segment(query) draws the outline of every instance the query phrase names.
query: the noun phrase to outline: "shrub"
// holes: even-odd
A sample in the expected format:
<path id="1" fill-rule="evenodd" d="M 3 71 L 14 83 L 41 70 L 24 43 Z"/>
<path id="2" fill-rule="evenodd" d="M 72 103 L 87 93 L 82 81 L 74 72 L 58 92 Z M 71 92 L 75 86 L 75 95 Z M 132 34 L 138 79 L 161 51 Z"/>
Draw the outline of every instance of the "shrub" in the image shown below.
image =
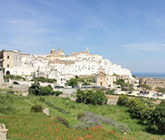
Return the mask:
<path id="1" fill-rule="evenodd" d="M 153 119 L 154 124 L 158 127 L 158 130 L 160 134 L 165 134 L 165 100 L 164 100 L 157 106 L 156 107 L 154 111 L 153 115 L 154 121 Z"/>
<path id="2" fill-rule="evenodd" d="M 115 90 L 111 89 L 113 90 L 109 90 L 109 88 L 106 92 L 106 94 L 114 94 Z"/>
<path id="3" fill-rule="evenodd" d="M 45 102 L 45 98 L 41 97 L 39 99 L 40 102 Z"/>
<path id="4" fill-rule="evenodd" d="M 40 86 L 39 82 L 34 82 L 28 89 L 29 94 L 40 95 Z"/>
<path id="5" fill-rule="evenodd" d="M 78 80 L 75 78 L 71 78 L 68 82 L 67 80 L 67 85 L 70 86 L 74 87 L 78 85 Z"/>
<path id="6" fill-rule="evenodd" d="M 139 119 L 149 121 L 151 118 L 153 113 L 153 109 L 155 108 L 150 108 L 146 103 L 137 98 L 131 98 L 133 99 L 129 99 L 128 106 L 129 106 L 129 110 L 131 114 L 132 117 L 139 118 Z"/>
<path id="7" fill-rule="evenodd" d="M 121 124 L 109 118 L 106 118 L 91 112 L 87 111 L 84 112 L 85 116 L 80 119 L 82 121 L 86 123 L 86 124 L 89 128 L 100 124 L 97 122 L 101 122 L 106 124 L 109 125 L 113 126 L 117 128 L 122 132 L 124 133 L 126 132 L 130 132 L 130 130 L 126 124 Z"/>
<path id="8" fill-rule="evenodd" d="M 61 117 L 56 117 L 55 120 L 56 120 L 64 125 L 69 128 L 69 122 L 63 118 Z"/>
<path id="9" fill-rule="evenodd" d="M 128 103 L 129 98 L 125 95 L 120 95 L 118 100 L 117 104 L 122 106 L 126 106 Z"/>
<path id="10" fill-rule="evenodd" d="M 45 83 L 45 82 L 49 83 L 53 83 L 56 82 L 56 79 L 52 79 L 41 77 L 35 77 L 37 78 L 33 78 L 32 81 L 40 82 L 38 81 Z"/>
<path id="11" fill-rule="evenodd" d="M 54 91 L 52 87 L 51 86 L 51 85 L 46 86 L 44 87 L 40 86 L 39 82 L 35 82 L 28 88 L 29 94 L 33 94 L 37 96 L 40 95 L 44 96 L 47 95 L 53 95 L 58 96 L 63 93 L 60 91 Z"/>
<path id="12" fill-rule="evenodd" d="M 77 115 L 77 119 L 80 119 L 86 115 L 82 112 Z"/>
<path id="13" fill-rule="evenodd" d="M 39 95 L 54 95 L 54 91 L 48 86 L 44 86 L 46 87 L 40 87 Z"/>
<path id="14" fill-rule="evenodd" d="M 57 96 L 61 95 L 63 93 L 60 91 L 54 91 L 54 95 Z"/>
<path id="15" fill-rule="evenodd" d="M 5 81 L 9 81 L 9 79 L 16 80 L 24 80 L 25 82 L 25 78 L 17 75 L 4 75 L 4 79 Z"/>
<path id="16" fill-rule="evenodd" d="M 78 89 L 77 92 L 77 96 L 76 94 L 77 98 L 76 101 L 78 102 L 82 102 L 86 104 L 92 104 L 96 105 L 97 104 L 99 105 L 106 104 L 107 100 L 107 99 L 103 92 L 98 90 L 97 91 L 91 90 L 85 90 L 85 91 Z"/>
<path id="17" fill-rule="evenodd" d="M 35 105 L 31 107 L 31 112 L 42 112 L 43 111 L 43 107 L 40 105 Z"/>

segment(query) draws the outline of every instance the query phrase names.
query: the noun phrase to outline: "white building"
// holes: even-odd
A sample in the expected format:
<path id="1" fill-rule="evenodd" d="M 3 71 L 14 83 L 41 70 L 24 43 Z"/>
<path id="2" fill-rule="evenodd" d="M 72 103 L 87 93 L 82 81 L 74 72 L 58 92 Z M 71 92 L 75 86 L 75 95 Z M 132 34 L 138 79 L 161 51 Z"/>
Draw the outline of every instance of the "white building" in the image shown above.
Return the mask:
<path id="1" fill-rule="evenodd" d="M 46 55 L 32 55 L 32 56 L 18 52 L 19 56 L 21 56 L 21 59 L 19 59 L 19 65 L 17 61 L 17 66 L 11 67 L 9 69 L 5 69 L 11 74 L 18 75 L 31 75 L 36 72 L 36 76 L 41 76 L 49 78 L 53 78 L 57 79 L 57 84 L 63 86 L 65 85 L 67 79 L 68 80 L 70 79 L 67 77 L 73 77 L 76 75 L 96 75 L 98 72 L 100 68 L 104 69 L 105 73 L 110 76 L 114 74 L 114 73 L 120 75 L 127 75 L 131 79 L 133 78 L 131 73 L 130 70 L 121 67 L 120 65 L 114 64 L 108 60 L 107 59 L 103 59 L 103 57 L 98 55 L 94 55 L 90 54 L 88 48 L 84 52 L 72 53 L 72 55 L 64 55 L 64 51 L 59 49 L 56 53 L 55 49 L 52 49 L 50 54 Z"/>

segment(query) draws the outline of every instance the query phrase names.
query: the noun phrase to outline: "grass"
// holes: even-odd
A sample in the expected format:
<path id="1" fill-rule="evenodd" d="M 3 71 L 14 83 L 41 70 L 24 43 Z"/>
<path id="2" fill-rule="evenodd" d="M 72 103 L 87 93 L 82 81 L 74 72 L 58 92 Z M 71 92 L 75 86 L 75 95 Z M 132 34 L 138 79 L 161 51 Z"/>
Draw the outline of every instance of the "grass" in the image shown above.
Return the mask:
<path id="1" fill-rule="evenodd" d="M 88 105 L 81 103 L 77 103 L 65 98 L 65 99 L 57 97 L 44 97 L 47 102 L 49 102 L 55 106 L 64 110 L 70 112 L 70 114 L 63 113 L 57 109 L 47 106 L 44 102 L 39 101 L 40 97 L 38 96 L 30 96 L 25 97 L 11 94 L 0 93 L 0 123 L 4 123 L 9 130 L 8 135 L 8 139 L 15 140 L 21 139 L 27 140 L 31 139 L 37 140 L 44 139 L 48 140 L 55 139 L 62 139 L 66 140 L 75 139 L 75 140 L 82 139 L 91 139 L 95 140 L 99 139 L 104 140 L 132 139 L 143 140 L 148 139 L 155 140 L 159 140 L 165 139 L 165 136 L 162 136 L 150 134 L 144 131 L 146 126 L 139 124 L 139 120 L 131 118 L 129 113 L 127 112 L 127 108 L 118 106 L 108 105 L 99 106 L 95 105 Z M 111 126 L 105 125 L 107 124 L 102 124 L 102 128 L 97 127 L 89 130 L 80 131 L 82 130 L 76 130 L 72 128 L 75 124 L 79 123 L 79 120 L 77 120 L 77 116 L 80 112 L 84 112 L 86 110 L 98 114 L 105 117 L 110 118 L 120 123 L 126 123 L 131 130 L 131 132 L 125 135 L 123 134 L 117 129 Z M 44 108 L 47 107 L 50 109 L 50 113 L 51 117 L 49 117 L 42 113 L 32 113 L 30 112 L 32 105 L 36 104 L 42 105 Z M 63 125 L 55 120 L 56 115 L 65 118 L 69 122 L 70 128 L 67 128 Z"/>

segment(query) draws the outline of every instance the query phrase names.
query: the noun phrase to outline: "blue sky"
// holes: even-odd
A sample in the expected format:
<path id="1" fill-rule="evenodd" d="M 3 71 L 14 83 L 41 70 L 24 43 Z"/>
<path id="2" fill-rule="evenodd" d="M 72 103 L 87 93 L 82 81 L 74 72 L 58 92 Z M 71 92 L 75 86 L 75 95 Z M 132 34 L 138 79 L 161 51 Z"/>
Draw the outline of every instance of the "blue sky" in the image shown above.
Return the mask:
<path id="1" fill-rule="evenodd" d="M 52 48 L 56 49 L 60 48 L 64 50 L 65 54 L 71 54 L 71 52 L 77 52 L 85 50 L 87 46 L 92 54 L 99 54 L 113 62 L 122 65 L 122 67 L 128 68 L 133 72 L 165 72 L 165 0 L 0 0 L 0 50 L 4 49 L 8 50 L 19 49 L 21 52 L 33 54 L 48 54 Z"/>

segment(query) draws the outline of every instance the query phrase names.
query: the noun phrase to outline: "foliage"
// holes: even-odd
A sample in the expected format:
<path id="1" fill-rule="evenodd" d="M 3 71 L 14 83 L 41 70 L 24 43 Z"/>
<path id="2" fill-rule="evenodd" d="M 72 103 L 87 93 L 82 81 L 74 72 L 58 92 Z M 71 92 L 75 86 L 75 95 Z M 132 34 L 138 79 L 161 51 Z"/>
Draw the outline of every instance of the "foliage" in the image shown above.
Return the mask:
<path id="1" fill-rule="evenodd" d="M 43 107 L 40 105 L 35 105 L 31 107 L 31 112 L 37 112 L 35 113 L 42 112 L 43 111 Z"/>
<path id="2" fill-rule="evenodd" d="M 82 112 L 77 115 L 77 119 L 80 119 L 86 115 Z"/>
<path id="3" fill-rule="evenodd" d="M 117 103 L 118 105 L 125 106 L 128 104 L 128 100 L 129 100 L 128 96 L 124 95 L 120 95 Z"/>
<path id="4" fill-rule="evenodd" d="M 29 94 L 33 94 L 37 96 L 40 95 L 40 86 L 39 82 L 37 82 L 35 81 L 28 89 Z"/>
<path id="5" fill-rule="evenodd" d="M 45 96 L 46 95 L 54 95 L 54 91 L 48 86 L 44 86 L 46 87 L 40 87 L 39 91 L 39 95 Z"/>
<path id="6" fill-rule="evenodd" d="M 25 81 L 25 78 L 17 75 L 4 75 L 4 79 L 5 81 L 9 81 L 9 79 L 16 80 L 21 80 Z"/>
<path id="7" fill-rule="evenodd" d="M 61 95 L 63 93 L 60 91 L 54 91 L 54 95 L 57 96 Z"/>
<path id="8" fill-rule="evenodd" d="M 97 126 L 99 125 L 100 126 L 99 122 L 105 123 L 105 124 L 113 126 L 117 128 L 122 132 L 124 133 L 126 132 L 130 132 L 130 130 L 126 124 L 121 124 L 109 118 L 106 118 L 91 112 L 87 111 L 84 112 L 85 116 L 80 119 L 80 120 L 84 122 L 89 126 L 90 126 L 89 128 L 97 125 Z"/>
<path id="9" fill-rule="evenodd" d="M 45 98 L 41 97 L 39 99 L 40 102 L 45 102 Z"/>
<path id="10" fill-rule="evenodd" d="M 165 88 L 160 87 L 156 87 L 155 90 L 159 93 L 160 92 L 164 94 L 165 94 Z"/>
<path id="11" fill-rule="evenodd" d="M 147 129 L 151 132 L 163 134 L 165 134 L 165 101 L 163 100 L 159 105 L 155 107 L 150 101 L 146 101 L 140 98 L 134 98 L 128 99 L 127 97 L 121 96 L 119 98 L 120 105 L 124 105 L 128 107 L 132 117 L 140 119 L 143 123 L 147 125 L 148 127 Z"/>
<path id="12" fill-rule="evenodd" d="M 52 79 L 41 77 L 36 77 L 31 80 L 37 82 L 49 83 L 53 83 L 57 81 L 56 79 Z"/>
<path id="13" fill-rule="evenodd" d="M 109 94 L 107 95 L 112 94 L 113 95 L 115 91 L 114 89 L 109 90 L 109 88 L 106 92 L 106 94 Z"/>
<path id="14" fill-rule="evenodd" d="M 126 107 L 122 106 L 103 105 L 101 106 L 88 104 L 78 103 L 69 100 L 68 104 L 65 103 L 68 99 L 56 97 L 53 98 L 49 96 L 41 96 L 43 98 L 48 102 L 49 102 L 55 106 L 65 110 L 71 112 L 71 114 L 65 114 L 52 107 L 50 109 L 52 117 L 48 117 L 41 113 L 30 113 L 31 104 L 39 104 L 45 107 L 48 105 L 43 102 L 39 102 L 40 96 L 37 96 L 29 95 L 25 97 L 12 94 L 1 93 L 2 90 L 0 90 L 0 108 L 4 109 L 11 106 L 14 111 L 7 110 L 5 114 L 1 112 L 0 118 L 0 122 L 5 124 L 7 129 L 9 129 L 7 136 L 7 139 L 12 139 L 16 140 L 21 139 L 33 140 L 31 139 L 39 140 L 43 139 L 50 140 L 59 139 L 64 140 L 84 138 L 85 139 L 91 139 L 89 137 L 95 140 L 109 139 L 114 140 L 127 139 L 142 140 L 146 139 L 160 140 L 165 139 L 165 136 L 161 135 L 156 135 L 149 133 L 145 131 L 146 125 L 142 125 L 137 118 L 132 119 L 129 112 L 126 111 L 128 110 Z M 102 123 L 102 127 L 98 126 L 93 127 L 89 129 L 77 130 L 71 128 L 80 121 L 75 118 L 79 112 L 84 112 L 85 109 L 94 113 L 100 115 L 105 118 L 110 118 L 115 121 L 123 124 L 127 124 L 131 131 L 125 135 L 121 134 L 116 127 Z M 53 117 L 59 116 L 65 118 L 69 123 L 70 128 L 66 128 L 65 126 L 60 123 L 55 121 Z M 71 106 L 76 106 L 73 108 L 69 107 Z"/>
<path id="15" fill-rule="evenodd" d="M 129 82 L 126 83 L 124 79 L 118 79 L 116 82 L 117 85 L 120 85 L 122 90 L 127 91 L 133 91 L 134 89 L 133 90 L 133 85 L 128 83 Z"/>
<path id="16" fill-rule="evenodd" d="M 161 134 L 165 134 L 165 100 L 164 100 L 157 106 L 156 107 L 153 114 L 153 121 L 156 126 L 157 126 L 159 134 L 160 133 Z"/>
<path id="17" fill-rule="evenodd" d="M 150 108 L 148 105 L 137 98 L 131 98 L 133 99 L 129 99 L 128 106 L 129 106 L 129 110 L 132 116 L 136 118 L 140 118 L 138 119 L 149 121 L 152 117 L 153 112 L 154 108 Z"/>
<path id="18" fill-rule="evenodd" d="M 103 92 L 98 90 L 94 91 L 95 90 L 85 90 L 85 91 L 78 89 L 77 92 L 77 96 L 76 94 L 77 98 L 76 101 L 78 102 L 82 102 L 86 104 L 92 104 L 97 105 L 95 104 L 101 105 L 106 104 L 107 100 L 107 99 Z"/>
<path id="19" fill-rule="evenodd" d="M 71 78 L 68 82 L 67 80 L 67 85 L 70 86 L 72 86 L 72 88 L 78 85 L 78 83 L 77 79 L 73 78 Z"/>
<path id="20" fill-rule="evenodd" d="M 65 109 L 59 107 L 52 104 L 51 102 L 45 101 L 45 104 L 57 110 L 62 113 L 67 114 L 72 114 L 70 112 L 65 110 Z"/>
<path id="21" fill-rule="evenodd" d="M 142 87 L 144 91 L 149 90 L 151 90 L 151 87 L 145 84 L 141 84 L 140 87 Z"/>
<path id="22" fill-rule="evenodd" d="M 54 119 L 58 121 L 67 127 L 69 128 L 69 122 L 65 119 L 61 117 L 57 117 Z"/>
<path id="23" fill-rule="evenodd" d="M 53 95 L 58 96 L 63 93 L 60 91 L 54 91 L 52 87 L 49 85 L 44 87 L 40 86 L 39 82 L 36 82 L 36 81 L 31 85 L 32 86 L 28 88 L 28 90 L 29 94 L 33 94 L 37 96 L 40 95 L 44 96 L 49 95 Z"/>
<path id="24" fill-rule="evenodd" d="M 82 85 L 82 86 L 86 86 L 91 84 L 89 83 L 84 81 Z"/>

